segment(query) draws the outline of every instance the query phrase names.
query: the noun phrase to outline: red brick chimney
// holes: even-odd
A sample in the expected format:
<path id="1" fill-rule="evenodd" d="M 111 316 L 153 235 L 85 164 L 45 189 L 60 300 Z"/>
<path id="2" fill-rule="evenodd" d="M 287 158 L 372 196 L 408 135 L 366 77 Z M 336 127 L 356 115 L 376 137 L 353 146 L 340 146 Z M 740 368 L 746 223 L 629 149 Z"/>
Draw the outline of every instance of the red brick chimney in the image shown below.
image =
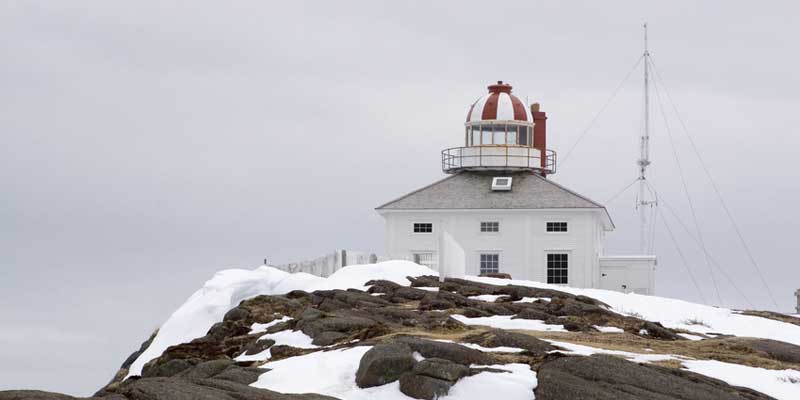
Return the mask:
<path id="1" fill-rule="evenodd" d="M 541 152 L 540 162 L 543 169 L 547 167 L 546 148 L 546 119 L 547 121 L 546 113 L 540 110 L 540 103 L 533 103 L 530 107 L 532 116 L 535 124 L 533 134 L 533 147 L 540 150 Z"/>

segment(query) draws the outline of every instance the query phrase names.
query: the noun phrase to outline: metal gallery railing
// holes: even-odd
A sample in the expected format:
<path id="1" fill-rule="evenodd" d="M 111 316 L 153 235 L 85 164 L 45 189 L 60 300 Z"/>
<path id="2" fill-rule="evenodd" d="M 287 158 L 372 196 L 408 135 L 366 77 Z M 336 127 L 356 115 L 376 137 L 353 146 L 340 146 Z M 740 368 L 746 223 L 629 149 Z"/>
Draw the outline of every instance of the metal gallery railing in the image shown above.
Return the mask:
<path id="1" fill-rule="evenodd" d="M 466 169 L 525 169 L 536 170 L 551 174 L 556 172 L 556 152 L 552 150 L 543 151 L 535 148 L 519 146 L 472 146 L 470 147 L 459 147 L 449 148 L 442 151 L 442 170 L 447 173 L 451 173 Z M 544 153 L 544 163 L 542 163 L 542 153 Z"/>

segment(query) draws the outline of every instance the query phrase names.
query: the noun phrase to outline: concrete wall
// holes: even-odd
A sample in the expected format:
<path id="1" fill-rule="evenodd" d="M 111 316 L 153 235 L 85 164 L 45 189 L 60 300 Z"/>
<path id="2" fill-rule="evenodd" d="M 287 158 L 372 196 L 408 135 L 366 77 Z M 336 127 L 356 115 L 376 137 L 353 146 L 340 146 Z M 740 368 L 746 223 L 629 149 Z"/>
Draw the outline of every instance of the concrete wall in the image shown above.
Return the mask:
<path id="1" fill-rule="evenodd" d="M 438 210 L 406 211 L 394 210 L 381 212 L 386 220 L 386 249 L 388 258 L 411 259 L 414 252 L 428 252 L 437 253 L 439 232 L 443 229 L 450 233 L 466 252 L 466 274 L 479 275 L 479 258 L 481 253 L 499 253 L 499 271 L 511 274 L 513 278 L 547 282 L 546 267 L 547 252 L 569 253 L 568 287 L 600 287 L 599 258 L 602 251 L 602 242 L 605 233 L 599 211 L 588 209 L 557 209 L 553 210 Z M 568 233 L 546 232 L 546 222 L 568 222 Z M 500 233 L 482 233 L 479 226 L 481 222 L 496 221 L 500 223 Z M 413 233 L 414 222 L 433 222 L 433 233 Z"/>
<path id="2" fill-rule="evenodd" d="M 319 276 L 326 277 L 345 266 L 352 265 L 370 264 L 386 260 L 386 258 L 372 254 L 349 250 L 336 250 L 336 251 L 314 259 L 296 262 L 275 266 L 277 268 L 289 272 L 303 272 Z"/>

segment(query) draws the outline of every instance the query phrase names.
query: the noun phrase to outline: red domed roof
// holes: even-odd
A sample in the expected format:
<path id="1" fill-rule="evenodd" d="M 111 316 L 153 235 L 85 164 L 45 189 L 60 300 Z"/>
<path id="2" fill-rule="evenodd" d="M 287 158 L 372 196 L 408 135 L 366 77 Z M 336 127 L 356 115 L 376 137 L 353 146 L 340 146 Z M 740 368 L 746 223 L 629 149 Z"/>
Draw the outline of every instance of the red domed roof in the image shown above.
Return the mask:
<path id="1" fill-rule="evenodd" d="M 471 122 L 486 120 L 516 121 L 533 122 L 530 112 L 524 102 L 515 96 L 511 94 L 512 86 L 499 80 L 496 84 L 488 86 L 489 94 L 477 100 L 471 107 L 468 113 L 466 121 Z"/>

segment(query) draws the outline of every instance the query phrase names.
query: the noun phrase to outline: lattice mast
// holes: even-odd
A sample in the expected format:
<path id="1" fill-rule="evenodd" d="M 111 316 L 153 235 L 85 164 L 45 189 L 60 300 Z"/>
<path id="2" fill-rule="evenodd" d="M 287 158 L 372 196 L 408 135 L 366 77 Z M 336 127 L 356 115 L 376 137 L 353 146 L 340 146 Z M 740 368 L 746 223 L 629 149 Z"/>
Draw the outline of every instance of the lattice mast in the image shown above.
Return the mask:
<path id="1" fill-rule="evenodd" d="M 644 34 L 644 51 L 643 55 L 644 67 L 644 116 L 643 131 L 640 140 L 640 157 L 637 162 L 639 169 L 639 190 L 636 203 L 636 209 L 639 214 L 640 222 L 640 251 L 643 253 L 653 249 L 648 249 L 648 230 L 649 216 L 648 214 L 657 203 L 655 198 L 649 190 L 646 178 L 647 167 L 651 164 L 649 157 L 649 142 L 650 138 L 649 131 L 649 73 L 650 55 L 648 47 L 647 24 L 643 24 Z"/>

